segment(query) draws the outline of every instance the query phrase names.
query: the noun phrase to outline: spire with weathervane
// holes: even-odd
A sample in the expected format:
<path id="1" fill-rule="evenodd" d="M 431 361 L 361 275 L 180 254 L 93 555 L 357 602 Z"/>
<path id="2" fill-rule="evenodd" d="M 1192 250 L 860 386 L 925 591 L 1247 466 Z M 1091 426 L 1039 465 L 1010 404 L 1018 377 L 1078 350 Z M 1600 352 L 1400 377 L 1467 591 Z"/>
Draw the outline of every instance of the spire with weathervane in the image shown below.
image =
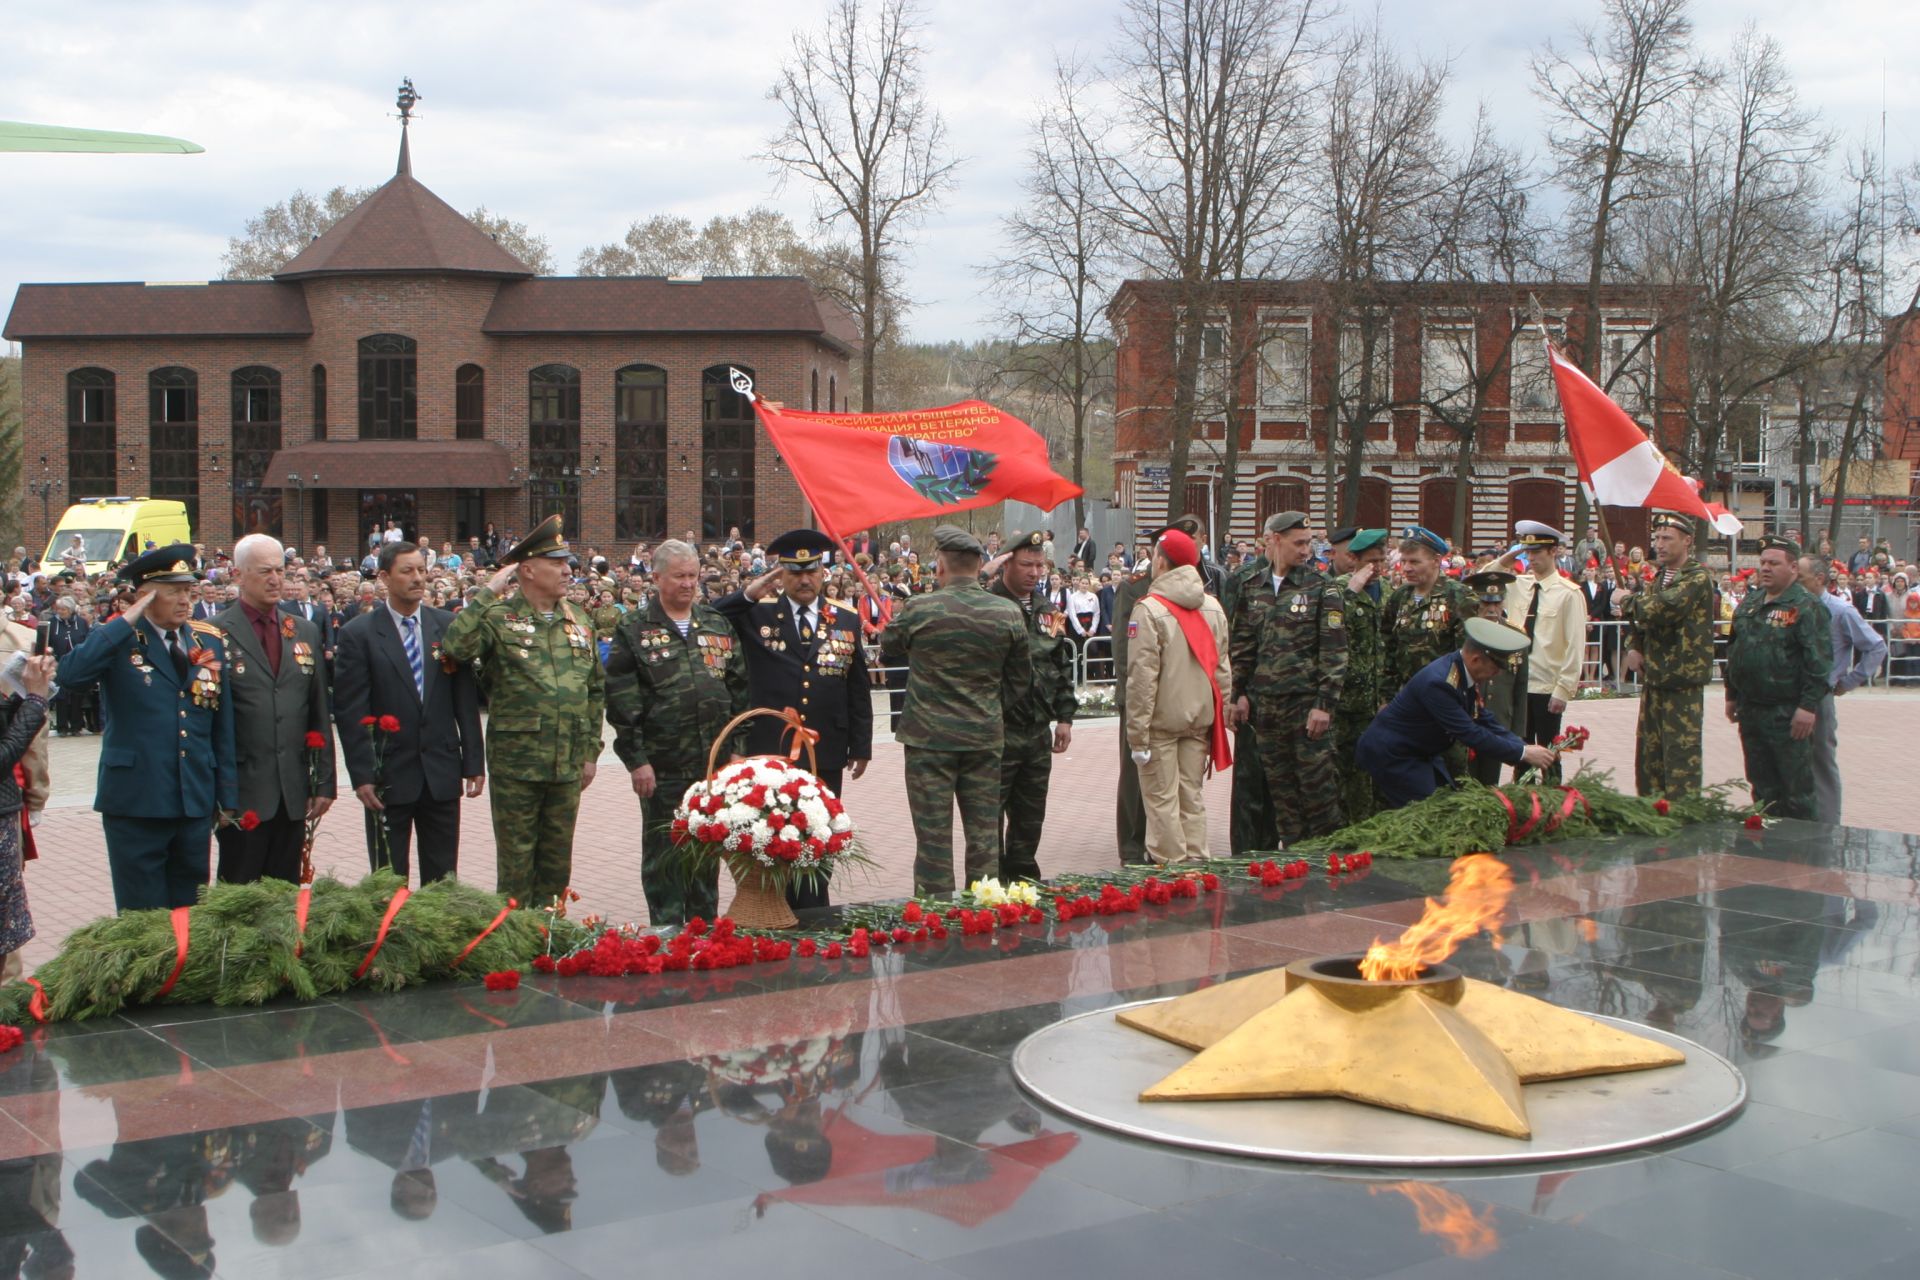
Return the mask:
<path id="1" fill-rule="evenodd" d="M 408 130 L 413 108 L 421 96 L 416 91 L 410 77 L 405 77 L 399 89 L 396 100 L 402 124 L 402 135 L 396 172 L 397 176 L 411 176 L 411 168 Z"/>

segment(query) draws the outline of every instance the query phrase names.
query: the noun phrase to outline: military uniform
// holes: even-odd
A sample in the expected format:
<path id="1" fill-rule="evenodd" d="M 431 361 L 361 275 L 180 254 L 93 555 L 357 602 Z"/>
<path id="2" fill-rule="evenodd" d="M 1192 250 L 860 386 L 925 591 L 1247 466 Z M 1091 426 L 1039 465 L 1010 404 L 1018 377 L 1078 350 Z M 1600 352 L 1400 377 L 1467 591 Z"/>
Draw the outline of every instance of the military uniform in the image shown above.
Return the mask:
<path id="1" fill-rule="evenodd" d="M 1530 571 L 1520 576 L 1506 597 L 1507 622 L 1525 632 L 1531 643 L 1526 662 L 1527 711 L 1524 723 L 1510 726 L 1525 742 L 1551 747 L 1561 731 L 1565 706 L 1577 699 L 1587 634 L 1586 597 L 1578 586 L 1554 565 L 1544 574 Z M 1514 525 L 1518 544 L 1532 556 L 1553 553 L 1566 541 L 1564 534 L 1538 521 L 1521 520 Z M 1543 772 L 1551 782 L 1560 780 L 1558 760 Z M 1556 699 L 1563 705 L 1558 711 L 1552 705 Z"/>
<path id="2" fill-rule="evenodd" d="M 1147 861 L 1145 839 L 1145 810 L 1136 766 L 1131 758 L 1127 744 L 1124 690 L 1126 686 L 1128 657 L 1126 629 L 1124 624 L 1115 627 L 1111 639 L 1114 660 L 1116 709 L 1121 721 L 1117 737 L 1120 760 L 1116 792 L 1116 834 L 1119 859 L 1122 865 L 1140 865 Z M 1150 562 L 1143 562 L 1116 590 L 1113 616 L 1117 621 L 1131 616 L 1131 611 L 1147 594 L 1150 584 Z"/>
<path id="3" fill-rule="evenodd" d="M 740 590 L 716 600 L 712 608 L 728 622 L 737 635 L 749 683 L 748 706 L 797 711 L 808 728 L 818 734 L 814 752 L 819 779 L 838 796 L 843 792 L 847 762 L 872 759 L 872 691 L 856 608 L 818 597 L 812 602 L 811 615 L 786 595 L 753 602 Z M 813 530 L 796 530 L 773 540 L 766 549 L 785 568 L 802 571 L 822 566 L 834 547 L 832 540 Z M 746 754 L 786 754 L 788 726 L 761 716 L 746 726 Z M 828 905 L 828 887 L 824 879 L 788 885 L 787 897 L 795 909 Z"/>
<path id="4" fill-rule="evenodd" d="M 1234 857 L 1278 848 L 1279 841 L 1264 767 L 1260 766 L 1259 737 L 1254 721 L 1250 718 L 1234 730 L 1234 758 L 1239 767 L 1233 768 L 1230 786 L 1229 848 Z M 1221 601 L 1230 626 L 1246 605 L 1248 593 L 1264 582 L 1271 595 L 1271 566 L 1263 555 L 1227 576 Z"/>
<path id="5" fill-rule="evenodd" d="M 1525 741 L 1523 726 L 1526 722 L 1528 651 L 1523 649 L 1507 655 L 1501 669 L 1487 681 L 1483 691 L 1485 706 L 1501 723 Z M 1509 571 L 1488 569 L 1468 576 L 1463 582 L 1481 607 L 1481 616 L 1504 623 L 1506 590 L 1515 580 L 1515 574 Z M 1489 786 L 1500 785 L 1505 765 L 1497 756 L 1475 753 L 1469 759 L 1468 772 L 1475 780 Z"/>
<path id="6" fill-rule="evenodd" d="M 1825 606 L 1796 581 L 1772 601 L 1758 588 L 1750 592 L 1735 611 L 1726 674 L 1728 706 L 1736 708 L 1747 777 L 1756 803 L 1765 804 L 1774 816 L 1814 819 L 1812 738 L 1792 739 L 1790 722 L 1798 709 L 1815 715 L 1829 691 L 1831 659 L 1831 624 Z M 1798 558 L 1798 545 L 1789 544 L 1793 557 Z"/>
<path id="7" fill-rule="evenodd" d="M 1395 692 L 1436 659 L 1460 647 L 1465 619 L 1478 613 L 1474 603 L 1460 582 L 1442 575 L 1426 595 L 1417 595 L 1411 585 L 1398 586 L 1383 603 L 1380 619 L 1385 673 L 1381 693 Z"/>
<path id="8" fill-rule="evenodd" d="M 1450 746 L 1461 745 L 1509 764 L 1519 764 L 1526 745 L 1490 714 L 1460 651 L 1438 657 L 1406 684 L 1363 734 L 1357 752 L 1359 762 L 1373 776 L 1383 808 L 1397 808 L 1425 797 L 1454 781 L 1446 756 Z M 1467 632 L 1493 655 L 1514 652 L 1528 644 L 1525 635 L 1502 623 L 1473 618 Z"/>
<path id="9" fill-rule="evenodd" d="M 1702 745 L 1704 692 L 1713 670 L 1715 594 L 1710 574 L 1691 558 L 1676 570 L 1664 571 L 1625 602 L 1621 613 L 1628 623 L 1626 648 L 1643 654 L 1642 682 L 1635 761 L 1635 783 L 1639 795 L 1675 798 L 1699 791 L 1704 784 Z"/>
<path id="10" fill-rule="evenodd" d="M 481 661 L 481 683 L 488 696 L 487 749 L 499 892 L 530 906 L 543 906 L 567 889 L 571 879 L 573 837 L 584 771 L 600 754 L 605 679 L 590 619 L 580 607 L 562 597 L 549 617 L 534 607 L 518 589 L 504 598 L 481 586 L 456 617 L 442 640 L 442 653 L 458 662 Z M 501 558 L 505 564 L 537 556 L 565 556 L 558 516 L 550 518 Z"/>
<path id="11" fill-rule="evenodd" d="M 620 609 L 610 604 L 604 604 L 590 611 L 597 641 L 605 642 L 611 639 L 623 616 Z"/>
<path id="12" fill-rule="evenodd" d="M 915 894 L 941 894 L 953 890 L 952 814 L 957 800 L 966 842 L 965 881 L 998 873 L 1001 852 L 999 790 L 1004 731 L 1003 690 L 1032 687 L 1031 644 L 1020 607 L 987 591 L 977 580 L 963 578 L 905 603 L 881 638 L 886 665 L 909 665 L 906 704 L 895 735 L 905 748 L 905 778 L 916 839 Z M 963 529 L 942 525 L 934 537 L 938 551 L 984 553 L 979 543 Z"/>
<path id="13" fill-rule="evenodd" d="M 1234 698 L 1248 697 L 1259 743 L 1258 762 L 1264 773 L 1278 836 L 1284 844 L 1322 834 L 1342 825 L 1332 730 L 1317 739 L 1307 737 L 1307 715 L 1316 709 L 1332 717 L 1340 700 L 1347 659 L 1344 592 L 1332 580 L 1305 564 L 1289 570 L 1277 584 L 1271 575 L 1247 584 L 1242 607 L 1232 622 L 1230 643 Z"/>
<path id="14" fill-rule="evenodd" d="M 1005 736 L 1001 759 L 1000 802 L 1004 820 L 1000 866 L 1003 877 L 1039 880 L 1037 853 L 1046 812 L 1052 757 L 1052 723 L 1071 724 L 1077 709 L 1070 645 L 1065 636 L 1065 616 L 1050 605 L 1036 605 L 1031 595 L 1019 600 L 999 582 L 989 590 L 1022 608 L 1032 667 L 1031 684 L 1003 691 Z M 1016 536 L 1008 546 L 1040 545 L 1041 534 Z"/>
<path id="15" fill-rule="evenodd" d="M 203 620 L 182 624 L 177 635 L 188 669 L 184 676 L 170 658 L 162 633 L 143 617 L 137 626 L 117 617 L 98 626 L 57 665 L 62 686 L 99 685 L 107 717 L 100 752 L 95 808 L 102 816 L 117 911 L 191 906 L 208 879 L 209 845 L 216 810 L 232 810 L 237 803 L 233 708 L 222 674 L 229 653 L 221 629 Z M 121 574 L 137 585 L 194 581 L 191 547 L 176 545 L 150 552 L 131 562 Z"/>
<path id="16" fill-rule="evenodd" d="M 1365 820 L 1378 809 L 1371 777 L 1357 762 L 1355 754 L 1359 739 L 1382 704 L 1384 649 L 1381 627 L 1381 603 L 1374 593 L 1379 580 L 1377 573 L 1367 586 L 1355 591 L 1348 573 L 1334 579 L 1342 592 L 1347 649 L 1347 663 L 1333 725 L 1334 761 L 1343 821 L 1350 824 Z M 1354 530 L 1347 540 L 1356 555 L 1371 548 L 1384 537 L 1384 530 Z M 1337 546 L 1343 540 L 1337 536 L 1333 540 Z"/>

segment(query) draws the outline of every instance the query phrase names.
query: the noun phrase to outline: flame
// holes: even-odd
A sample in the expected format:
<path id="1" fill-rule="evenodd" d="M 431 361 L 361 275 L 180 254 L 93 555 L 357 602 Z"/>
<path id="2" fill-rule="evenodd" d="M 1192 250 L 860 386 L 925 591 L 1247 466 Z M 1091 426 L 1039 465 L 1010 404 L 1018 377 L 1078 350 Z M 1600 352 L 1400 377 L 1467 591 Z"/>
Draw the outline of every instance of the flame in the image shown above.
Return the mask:
<path id="1" fill-rule="evenodd" d="M 1439 963 L 1451 955 L 1460 942 L 1493 925 L 1500 919 L 1513 889 L 1512 874 L 1505 864 L 1490 855 L 1476 854 L 1457 859 L 1453 865 L 1445 903 L 1429 898 L 1422 918 L 1406 930 L 1397 941 L 1389 944 L 1376 939 L 1359 965 L 1362 976 L 1369 981 L 1406 981 L 1415 978 L 1423 967 Z"/>
<path id="2" fill-rule="evenodd" d="M 1446 1252 L 1455 1257 L 1473 1259 L 1489 1256 L 1498 1250 L 1500 1242 L 1491 1207 L 1477 1213 L 1462 1196 L 1431 1183 L 1408 1181 L 1368 1187 L 1370 1196 L 1392 1191 L 1405 1196 L 1414 1206 L 1420 1231 L 1439 1237 Z"/>
<path id="3" fill-rule="evenodd" d="M 1598 924 L 1590 918 L 1580 917 L 1575 920 L 1577 929 L 1584 941 L 1591 943 L 1596 941 L 1598 937 Z"/>

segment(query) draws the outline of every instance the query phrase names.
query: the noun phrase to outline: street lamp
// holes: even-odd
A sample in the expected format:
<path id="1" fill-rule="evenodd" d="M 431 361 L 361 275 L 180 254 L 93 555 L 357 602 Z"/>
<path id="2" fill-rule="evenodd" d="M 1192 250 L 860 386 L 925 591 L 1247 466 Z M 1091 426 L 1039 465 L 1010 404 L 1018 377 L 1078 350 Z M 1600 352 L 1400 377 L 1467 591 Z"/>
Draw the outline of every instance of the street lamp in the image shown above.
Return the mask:
<path id="1" fill-rule="evenodd" d="M 43 524 L 49 537 L 52 531 L 50 517 L 50 499 L 52 494 L 60 491 L 63 487 L 63 481 L 52 473 L 47 455 L 40 457 L 41 477 L 29 483 L 29 490 L 40 498 L 43 508 Z"/>
<path id="2" fill-rule="evenodd" d="M 287 486 L 293 490 L 296 521 L 296 547 L 304 544 L 304 496 L 305 484 L 299 473 L 289 473 L 287 477 Z"/>

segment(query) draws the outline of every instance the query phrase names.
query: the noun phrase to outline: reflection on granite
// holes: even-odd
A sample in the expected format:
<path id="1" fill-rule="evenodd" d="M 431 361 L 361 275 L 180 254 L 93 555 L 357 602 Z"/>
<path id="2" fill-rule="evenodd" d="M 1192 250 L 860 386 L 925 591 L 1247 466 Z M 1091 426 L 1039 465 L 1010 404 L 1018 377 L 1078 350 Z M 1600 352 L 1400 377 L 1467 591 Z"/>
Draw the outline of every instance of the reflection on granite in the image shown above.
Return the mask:
<path id="1" fill-rule="evenodd" d="M 1162 1148 L 1076 1125 L 1023 1095 L 1006 1061 L 1022 1037 L 1062 1016 L 1161 995 L 1393 933 L 1445 884 L 1445 863 L 1379 864 L 1361 875 L 1256 885 L 1134 916 L 921 946 L 856 965 L 807 962 L 645 979 L 537 979 L 504 996 L 465 986 L 241 1012 L 173 1007 L 43 1032 L 0 1060 L 0 1275 L 625 1276 L 681 1267 L 807 1275 L 1154 1275 L 1226 1269 L 1305 1277 L 1496 1275 L 1791 1278 L 1920 1275 L 1920 1219 L 1911 1185 L 1920 1161 L 1920 840 L 1789 822 L 1760 833 L 1714 826 L 1667 838 L 1511 850 L 1517 892 L 1499 938 L 1482 935 L 1454 957 L 1468 974 L 1573 1008 L 1642 1021 L 1699 1041 L 1743 1065 L 1754 1101 L 1721 1129 L 1653 1151 L 1568 1167 L 1419 1178 L 1288 1166 Z"/>

